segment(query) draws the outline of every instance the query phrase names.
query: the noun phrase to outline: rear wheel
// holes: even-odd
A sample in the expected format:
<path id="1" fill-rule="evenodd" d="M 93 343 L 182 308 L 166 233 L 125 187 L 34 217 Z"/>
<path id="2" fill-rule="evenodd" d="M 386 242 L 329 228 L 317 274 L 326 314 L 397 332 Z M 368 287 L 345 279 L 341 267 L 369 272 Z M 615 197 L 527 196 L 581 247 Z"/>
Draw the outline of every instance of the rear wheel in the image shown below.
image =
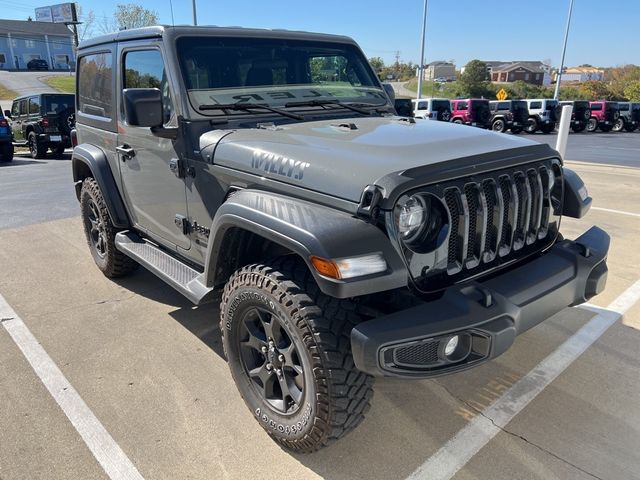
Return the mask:
<path id="1" fill-rule="evenodd" d="M 139 264 L 115 248 L 115 236 L 118 231 L 112 222 L 103 196 L 97 183 L 93 178 L 89 177 L 83 181 L 80 198 L 81 214 L 85 233 L 90 250 L 96 264 L 106 277 L 112 278 L 124 276 L 137 269 Z"/>
<path id="2" fill-rule="evenodd" d="M 452 120 L 452 123 L 459 124 L 463 124 L 463 123 L 462 119 L 458 118 L 456 118 Z"/>
<path id="3" fill-rule="evenodd" d="M 600 128 L 601 131 L 607 133 L 605 132 L 610 132 L 612 130 L 613 126 L 609 125 L 601 125 Z"/>
<path id="4" fill-rule="evenodd" d="M 506 124 L 504 120 L 499 118 L 494 120 L 491 126 L 491 130 L 498 132 L 502 132 L 501 133 L 506 131 Z"/>
<path id="5" fill-rule="evenodd" d="M 46 155 L 47 149 L 46 145 L 38 141 L 37 136 L 35 132 L 30 132 L 28 136 L 28 145 L 30 153 L 32 158 L 37 159 L 43 159 Z"/>
<path id="6" fill-rule="evenodd" d="M 638 128 L 638 124 L 628 123 L 625 126 L 625 130 L 628 132 L 632 132 L 636 130 Z"/>
<path id="7" fill-rule="evenodd" d="M 574 133 L 579 133 L 585 130 L 585 129 L 587 125 L 584 123 L 579 123 L 581 124 L 576 124 L 571 127 Z"/>
<path id="8" fill-rule="evenodd" d="M 533 134 L 534 133 L 538 130 L 539 126 L 537 119 L 534 117 L 529 117 L 527 121 L 527 123 L 525 127 L 525 132 L 529 134 Z"/>
<path id="9" fill-rule="evenodd" d="M 510 131 L 511 131 L 512 134 L 520 134 L 523 130 L 523 128 L 521 127 L 512 127 Z"/>
<path id="10" fill-rule="evenodd" d="M 355 368 L 351 352 L 350 333 L 359 318 L 351 301 L 328 297 L 321 293 L 306 266 L 295 257 L 285 257 L 270 264 L 257 264 L 244 267 L 233 275 L 225 287 L 220 308 L 220 329 L 223 335 L 223 344 L 233 378 L 241 395 L 258 422 L 275 440 L 288 449 L 299 452 L 312 452 L 342 437 L 359 425 L 368 409 L 372 394 L 373 378 Z"/>
<path id="11" fill-rule="evenodd" d="M 14 152 L 14 148 L 12 144 L 10 143 L 6 143 L 0 146 L 0 162 L 10 162 L 13 160 Z"/>
<path id="12" fill-rule="evenodd" d="M 56 157 L 62 157 L 65 151 L 65 146 L 62 144 L 58 144 L 53 150 Z"/>
<path id="13" fill-rule="evenodd" d="M 622 131 L 625 127 L 625 122 L 623 118 L 621 117 L 617 119 L 612 128 L 612 129 L 614 132 L 618 132 Z"/>
<path id="14" fill-rule="evenodd" d="M 595 132 L 598 127 L 598 122 L 596 118 L 590 118 L 587 124 L 586 129 L 589 133 Z"/>
<path id="15" fill-rule="evenodd" d="M 550 123 L 552 124 L 545 124 L 540 127 L 541 132 L 544 134 L 548 134 L 554 131 L 555 127 L 555 123 Z"/>

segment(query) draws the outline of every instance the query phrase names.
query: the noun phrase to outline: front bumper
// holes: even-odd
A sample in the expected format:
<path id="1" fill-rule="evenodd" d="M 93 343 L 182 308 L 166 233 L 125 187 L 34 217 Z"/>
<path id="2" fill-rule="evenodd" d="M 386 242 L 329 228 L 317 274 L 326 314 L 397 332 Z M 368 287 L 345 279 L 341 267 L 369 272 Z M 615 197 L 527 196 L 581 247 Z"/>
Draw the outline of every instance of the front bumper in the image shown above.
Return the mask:
<path id="1" fill-rule="evenodd" d="M 459 371 L 479 365 L 504 353 L 513 343 L 516 336 L 535 326 L 566 307 L 580 304 L 603 291 L 607 276 L 606 260 L 610 241 L 608 234 L 597 227 L 593 227 L 574 241 L 560 241 L 543 255 L 521 266 L 485 281 L 454 286 L 447 289 L 441 298 L 359 324 L 351 332 L 351 342 L 354 361 L 357 368 L 372 375 L 411 378 L 427 378 Z M 446 341 L 458 334 L 464 349 L 469 348 L 465 356 L 457 355 L 457 359 L 446 359 L 443 353 Z"/>

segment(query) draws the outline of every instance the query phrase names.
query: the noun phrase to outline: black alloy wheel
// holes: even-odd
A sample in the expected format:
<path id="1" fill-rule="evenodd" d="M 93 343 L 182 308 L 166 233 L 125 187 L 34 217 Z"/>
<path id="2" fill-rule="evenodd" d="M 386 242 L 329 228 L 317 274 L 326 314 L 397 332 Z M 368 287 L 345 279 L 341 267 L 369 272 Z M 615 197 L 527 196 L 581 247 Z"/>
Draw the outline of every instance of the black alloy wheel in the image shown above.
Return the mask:
<path id="1" fill-rule="evenodd" d="M 304 375 L 302 363 L 296 347 L 287 333 L 282 320 L 278 315 L 259 305 L 257 305 L 245 311 L 240 322 L 242 332 L 236 338 L 241 356 L 241 361 L 246 373 L 251 380 L 256 393 L 262 396 L 267 403 L 278 413 L 287 415 L 295 413 L 300 409 L 304 395 Z"/>

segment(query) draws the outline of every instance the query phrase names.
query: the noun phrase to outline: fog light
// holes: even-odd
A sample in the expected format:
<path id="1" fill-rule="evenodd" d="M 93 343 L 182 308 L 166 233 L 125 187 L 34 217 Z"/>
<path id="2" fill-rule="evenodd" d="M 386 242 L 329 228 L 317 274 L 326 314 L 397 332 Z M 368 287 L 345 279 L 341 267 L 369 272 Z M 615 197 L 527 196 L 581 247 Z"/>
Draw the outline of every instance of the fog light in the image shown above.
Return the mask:
<path id="1" fill-rule="evenodd" d="M 456 350 L 458 346 L 459 342 L 459 336 L 455 335 L 448 340 L 445 346 L 444 351 L 445 356 L 450 357 Z"/>

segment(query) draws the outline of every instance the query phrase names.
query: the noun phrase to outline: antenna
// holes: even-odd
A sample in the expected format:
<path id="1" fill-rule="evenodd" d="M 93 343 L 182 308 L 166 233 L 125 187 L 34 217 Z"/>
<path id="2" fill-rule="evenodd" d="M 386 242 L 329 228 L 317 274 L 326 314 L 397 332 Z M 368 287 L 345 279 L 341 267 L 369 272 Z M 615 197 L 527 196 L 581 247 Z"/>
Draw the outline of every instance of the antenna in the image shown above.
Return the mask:
<path id="1" fill-rule="evenodd" d="M 175 26 L 174 16 L 173 9 L 172 0 L 169 0 L 172 23 L 172 26 Z"/>

